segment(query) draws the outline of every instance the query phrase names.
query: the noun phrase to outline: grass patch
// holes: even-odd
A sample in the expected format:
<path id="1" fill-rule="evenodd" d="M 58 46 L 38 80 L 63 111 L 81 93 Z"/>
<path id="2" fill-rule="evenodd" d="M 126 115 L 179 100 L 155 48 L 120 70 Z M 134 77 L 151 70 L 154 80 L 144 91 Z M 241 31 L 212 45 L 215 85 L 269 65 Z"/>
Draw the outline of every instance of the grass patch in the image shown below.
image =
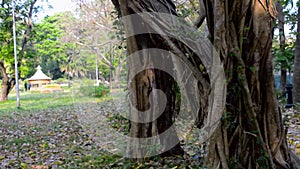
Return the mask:
<path id="1" fill-rule="evenodd" d="M 87 96 L 100 98 L 108 94 L 109 93 L 109 89 L 108 87 L 103 85 L 98 85 L 100 86 L 81 86 L 79 89 L 81 94 Z"/>
<path id="2" fill-rule="evenodd" d="M 21 93 L 20 98 L 20 109 L 17 109 L 16 104 L 16 96 L 14 95 L 10 95 L 8 100 L 4 102 L 0 102 L 0 115 L 3 115 L 14 112 L 33 111 L 35 111 L 52 108 L 58 108 L 64 106 L 71 106 L 82 103 L 93 102 L 99 102 L 104 100 L 111 99 L 108 97 L 98 98 L 87 96 L 77 95 L 79 94 L 71 92 L 65 93 L 58 92 L 56 93 Z"/>

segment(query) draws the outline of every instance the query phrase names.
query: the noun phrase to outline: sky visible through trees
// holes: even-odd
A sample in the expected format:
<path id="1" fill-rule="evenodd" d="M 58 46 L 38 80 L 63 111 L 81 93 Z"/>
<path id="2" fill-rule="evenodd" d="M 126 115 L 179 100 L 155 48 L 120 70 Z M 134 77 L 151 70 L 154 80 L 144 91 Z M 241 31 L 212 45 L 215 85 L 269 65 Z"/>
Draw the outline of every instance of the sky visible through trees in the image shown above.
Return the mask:
<path id="1" fill-rule="evenodd" d="M 44 1 L 40 1 L 36 4 L 39 5 L 43 5 L 43 7 L 44 11 L 41 11 L 38 15 L 37 20 L 40 21 L 46 16 L 50 16 L 56 13 L 67 11 L 70 11 L 75 10 L 75 3 L 70 0 L 48 0 L 48 2 L 45 2 L 45 0 Z M 48 7 L 50 5 L 53 7 Z"/>

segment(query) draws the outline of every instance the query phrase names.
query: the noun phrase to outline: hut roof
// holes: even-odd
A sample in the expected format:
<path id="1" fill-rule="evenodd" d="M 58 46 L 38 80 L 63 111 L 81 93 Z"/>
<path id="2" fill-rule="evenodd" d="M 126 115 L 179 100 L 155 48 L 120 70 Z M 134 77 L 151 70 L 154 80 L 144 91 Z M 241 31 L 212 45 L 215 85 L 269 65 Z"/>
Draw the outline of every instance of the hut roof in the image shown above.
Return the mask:
<path id="1" fill-rule="evenodd" d="M 30 78 L 27 80 L 51 80 L 51 78 L 44 74 L 41 69 L 42 69 L 40 65 L 37 67 L 37 70 L 35 74 Z"/>

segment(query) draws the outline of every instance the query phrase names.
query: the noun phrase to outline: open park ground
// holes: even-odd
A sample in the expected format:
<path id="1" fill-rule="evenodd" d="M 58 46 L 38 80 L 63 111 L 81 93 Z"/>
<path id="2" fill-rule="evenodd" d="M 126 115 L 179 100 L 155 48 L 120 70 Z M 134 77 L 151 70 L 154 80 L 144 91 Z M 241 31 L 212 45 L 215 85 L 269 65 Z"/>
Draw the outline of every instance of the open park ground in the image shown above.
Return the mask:
<path id="1" fill-rule="evenodd" d="M 203 162 L 201 157 L 205 154 L 201 148 L 205 145 L 181 143 L 187 154 L 182 157 L 176 157 L 162 158 L 156 157 L 137 163 L 132 160 L 107 151 L 106 147 L 115 140 L 103 139 L 97 140 L 97 137 L 109 137 L 109 135 L 101 133 L 103 125 L 108 125 L 117 132 L 128 134 L 128 120 L 119 115 L 119 112 L 127 110 L 127 103 L 125 102 L 126 92 L 124 89 L 115 89 L 109 94 L 100 98 L 89 97 L 79 92 L 72 91 L 52 93 L 21 93 L 21 109 L 16 109 L 15 96 L 11 95 L 7 102 L 0 103 L 0 168 L 105 168 L 201 168 L 199 164 Z M 295 109 L 284 110 L 283 117 L 288 128 L 288 140 L 290 148 L 294 150 L 300 156 L 300 113 Z M 97 121 L 93 118 L 82 118 L 97 116 Z"/>

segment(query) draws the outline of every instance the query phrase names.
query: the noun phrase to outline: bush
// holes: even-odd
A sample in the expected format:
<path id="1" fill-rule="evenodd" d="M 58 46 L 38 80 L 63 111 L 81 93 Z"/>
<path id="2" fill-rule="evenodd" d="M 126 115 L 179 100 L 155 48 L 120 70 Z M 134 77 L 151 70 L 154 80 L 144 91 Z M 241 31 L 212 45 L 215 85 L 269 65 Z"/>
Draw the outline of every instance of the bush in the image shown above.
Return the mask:
<path id="1" fill-rule="evenodd" d="M 59 84 L 68 83 L 68 79 L 64 78 L 60 78 L 55 80 L 54 81 L 54 82 Z"/>
<path id="2" fill-rule="evenodd" d="M 109 93 L 109 88 L 101 84 L 98 86 L 81 86 L 80 89 L 79 89 L 82 94 L 88 96 L 95 97 L 99 98 L 104 96 Z"/>

